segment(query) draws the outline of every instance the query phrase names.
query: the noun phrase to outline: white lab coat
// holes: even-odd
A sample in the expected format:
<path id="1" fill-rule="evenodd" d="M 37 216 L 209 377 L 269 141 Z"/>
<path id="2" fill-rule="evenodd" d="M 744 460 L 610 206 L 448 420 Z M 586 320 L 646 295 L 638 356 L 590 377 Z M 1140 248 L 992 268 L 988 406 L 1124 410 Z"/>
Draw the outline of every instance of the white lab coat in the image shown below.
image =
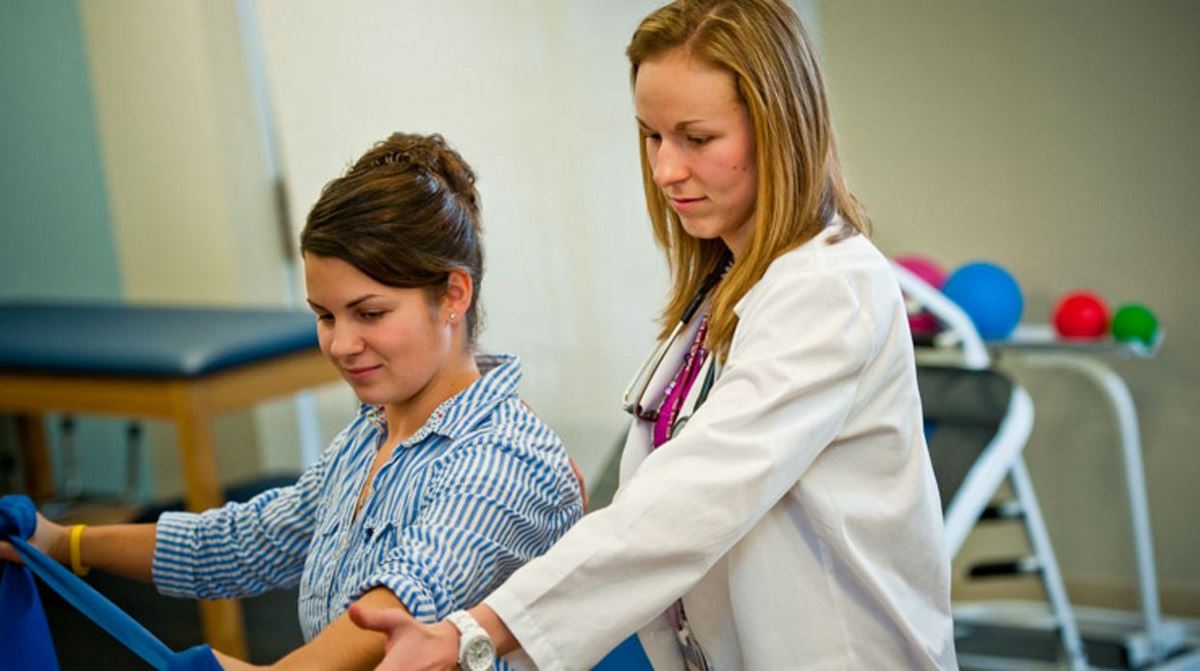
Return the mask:
<path id="1" fill-rule="evenodd" d="M 777 259 L 735 309 L 740 318 L 725 365 L 708 398 L 677 437 L 651 452 L 649 423 L 634 420 L 621 463 L 622 484 L 611 506 L 586 516 L 547 553 L 521 569 L 485 601 L 503 618 L 539 670 L 586 669 L 635 629 L 657 670 L 683 669 L 676 640 L 662 613 L 681 594 L 692 628 L 716 671 L 808 669 L 956 669 L 949 601 L 949 561 L 944 548 L 939 500 L 924 439 L 911 342 L 900 292 L 885 258 L 862 235 L 829 245 L 827 231 Z M 681 336 L 651 382 L 646 399 L 659 399 L 692 339 Z"/>

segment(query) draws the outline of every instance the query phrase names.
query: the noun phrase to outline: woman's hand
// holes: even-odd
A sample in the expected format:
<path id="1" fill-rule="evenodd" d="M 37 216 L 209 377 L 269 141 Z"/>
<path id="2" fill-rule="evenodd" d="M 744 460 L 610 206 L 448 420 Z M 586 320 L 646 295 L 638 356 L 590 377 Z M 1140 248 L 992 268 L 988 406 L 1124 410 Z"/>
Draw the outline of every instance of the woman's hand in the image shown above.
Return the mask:
<path id="1" fill-rule="evenodd" d="M 383 633 L 387 636 L 386 648 L 387 654 L 376 671 L 453 671 L 457 669 L 459 637 L 457 629 L 447 621 L 428 626 L 419 622 L 402 608 L 371 608 L 356 602 L 349 609 L 350 620 L 358 627 Z"/>
<path id="2" fill-rule="evenodd" d="M 224 671 L 251 671 L 270 668 L 271 667 L 256 666 L 229 656 L 214 649 L 213 654 Z"/>
<path id="3" fill-rule="evenodd" d="M 27 540 L 32 545 L 53 559 L 65 565 L 69 563 L 69 534 L 70 528 L 50 521 L 38 512 L 36 516 L 37 524 L 34 534 Z M 0 541 L 0 561 L 10 561 L 16 563 L 24 563 L 14 547 L 8 542 Z"/>
<path id="4" fill-rule="evenodd" d="M 581 492 L 582 506 L 584 514 L 588 512 L 588 492 L 583 473 L 574 460 L 574 459 L 568 456 L 570 466 L 579 486 Z"/>

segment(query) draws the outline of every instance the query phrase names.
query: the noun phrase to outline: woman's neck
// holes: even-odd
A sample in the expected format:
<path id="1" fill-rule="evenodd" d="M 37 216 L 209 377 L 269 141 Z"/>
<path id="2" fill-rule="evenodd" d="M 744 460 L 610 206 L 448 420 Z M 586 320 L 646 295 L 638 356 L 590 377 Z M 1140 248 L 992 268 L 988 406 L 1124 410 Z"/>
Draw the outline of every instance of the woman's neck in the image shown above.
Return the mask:
<path id="1" fill-rule="evenodd" d="M 385 445 L 394 445 L 416 433 L 426 422 L 435 409 L 448 399 L 470 386 L 473 382 L 481 377 L 472 352 L 468 351 L 456 358 L 431 379 L 417 394 L 403 401 L 384 406 L 388 434 Z"/>

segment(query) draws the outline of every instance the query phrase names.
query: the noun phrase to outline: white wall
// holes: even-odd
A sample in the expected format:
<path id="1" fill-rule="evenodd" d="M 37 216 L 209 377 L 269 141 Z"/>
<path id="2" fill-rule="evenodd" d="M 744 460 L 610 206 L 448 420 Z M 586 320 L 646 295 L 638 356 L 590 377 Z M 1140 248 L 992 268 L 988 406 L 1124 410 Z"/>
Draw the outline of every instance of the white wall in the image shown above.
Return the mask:
<path id="1" fill-rule="evenodd" d="M 558 430 L 585 472 L 594 476 L 626 423 L 618 404 L 623 386 L 654 340 L 653 320 L 666 288 L 666 270 L 653 244 L 642 201 L 635 132 L 624 48 L 638 21 L 658 3 L 644 0 L 599 3 L 534 0 L 523 2 L 438 2 L 367 0 L 343 3 L 260 0 L 256 7 L 296 231 L 324 183 L 337 176 L 370 145 L 394 131 L 441 132 L 477 171 L 483 203 L 487 269 L 481 294 L 486 315 L 482 349 L 518 353 L 526 364 L 522 395 Z M 326 414 L 326 423 L 337 423 L 337 411 Z"/>

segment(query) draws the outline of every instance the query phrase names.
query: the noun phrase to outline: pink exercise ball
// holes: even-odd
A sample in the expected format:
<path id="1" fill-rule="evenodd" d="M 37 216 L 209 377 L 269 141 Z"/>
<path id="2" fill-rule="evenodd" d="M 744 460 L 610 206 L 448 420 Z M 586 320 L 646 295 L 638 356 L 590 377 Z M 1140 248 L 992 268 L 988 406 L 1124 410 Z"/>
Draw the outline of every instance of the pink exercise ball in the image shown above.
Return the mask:
<path id="1" fill-rule="evenodd" d="M 896 263 L 908 270 L 934 288 L 940 291 L 945 283 L 947 274 L 939 264 L 925 256 L 917 255 L 903 255 L 895 258 Z M 934 316 L 924 309 L 910 307 L 908 317 L 911 331 L 916 334 L 934 334 L 941 330 L 941 325 Z"/>

